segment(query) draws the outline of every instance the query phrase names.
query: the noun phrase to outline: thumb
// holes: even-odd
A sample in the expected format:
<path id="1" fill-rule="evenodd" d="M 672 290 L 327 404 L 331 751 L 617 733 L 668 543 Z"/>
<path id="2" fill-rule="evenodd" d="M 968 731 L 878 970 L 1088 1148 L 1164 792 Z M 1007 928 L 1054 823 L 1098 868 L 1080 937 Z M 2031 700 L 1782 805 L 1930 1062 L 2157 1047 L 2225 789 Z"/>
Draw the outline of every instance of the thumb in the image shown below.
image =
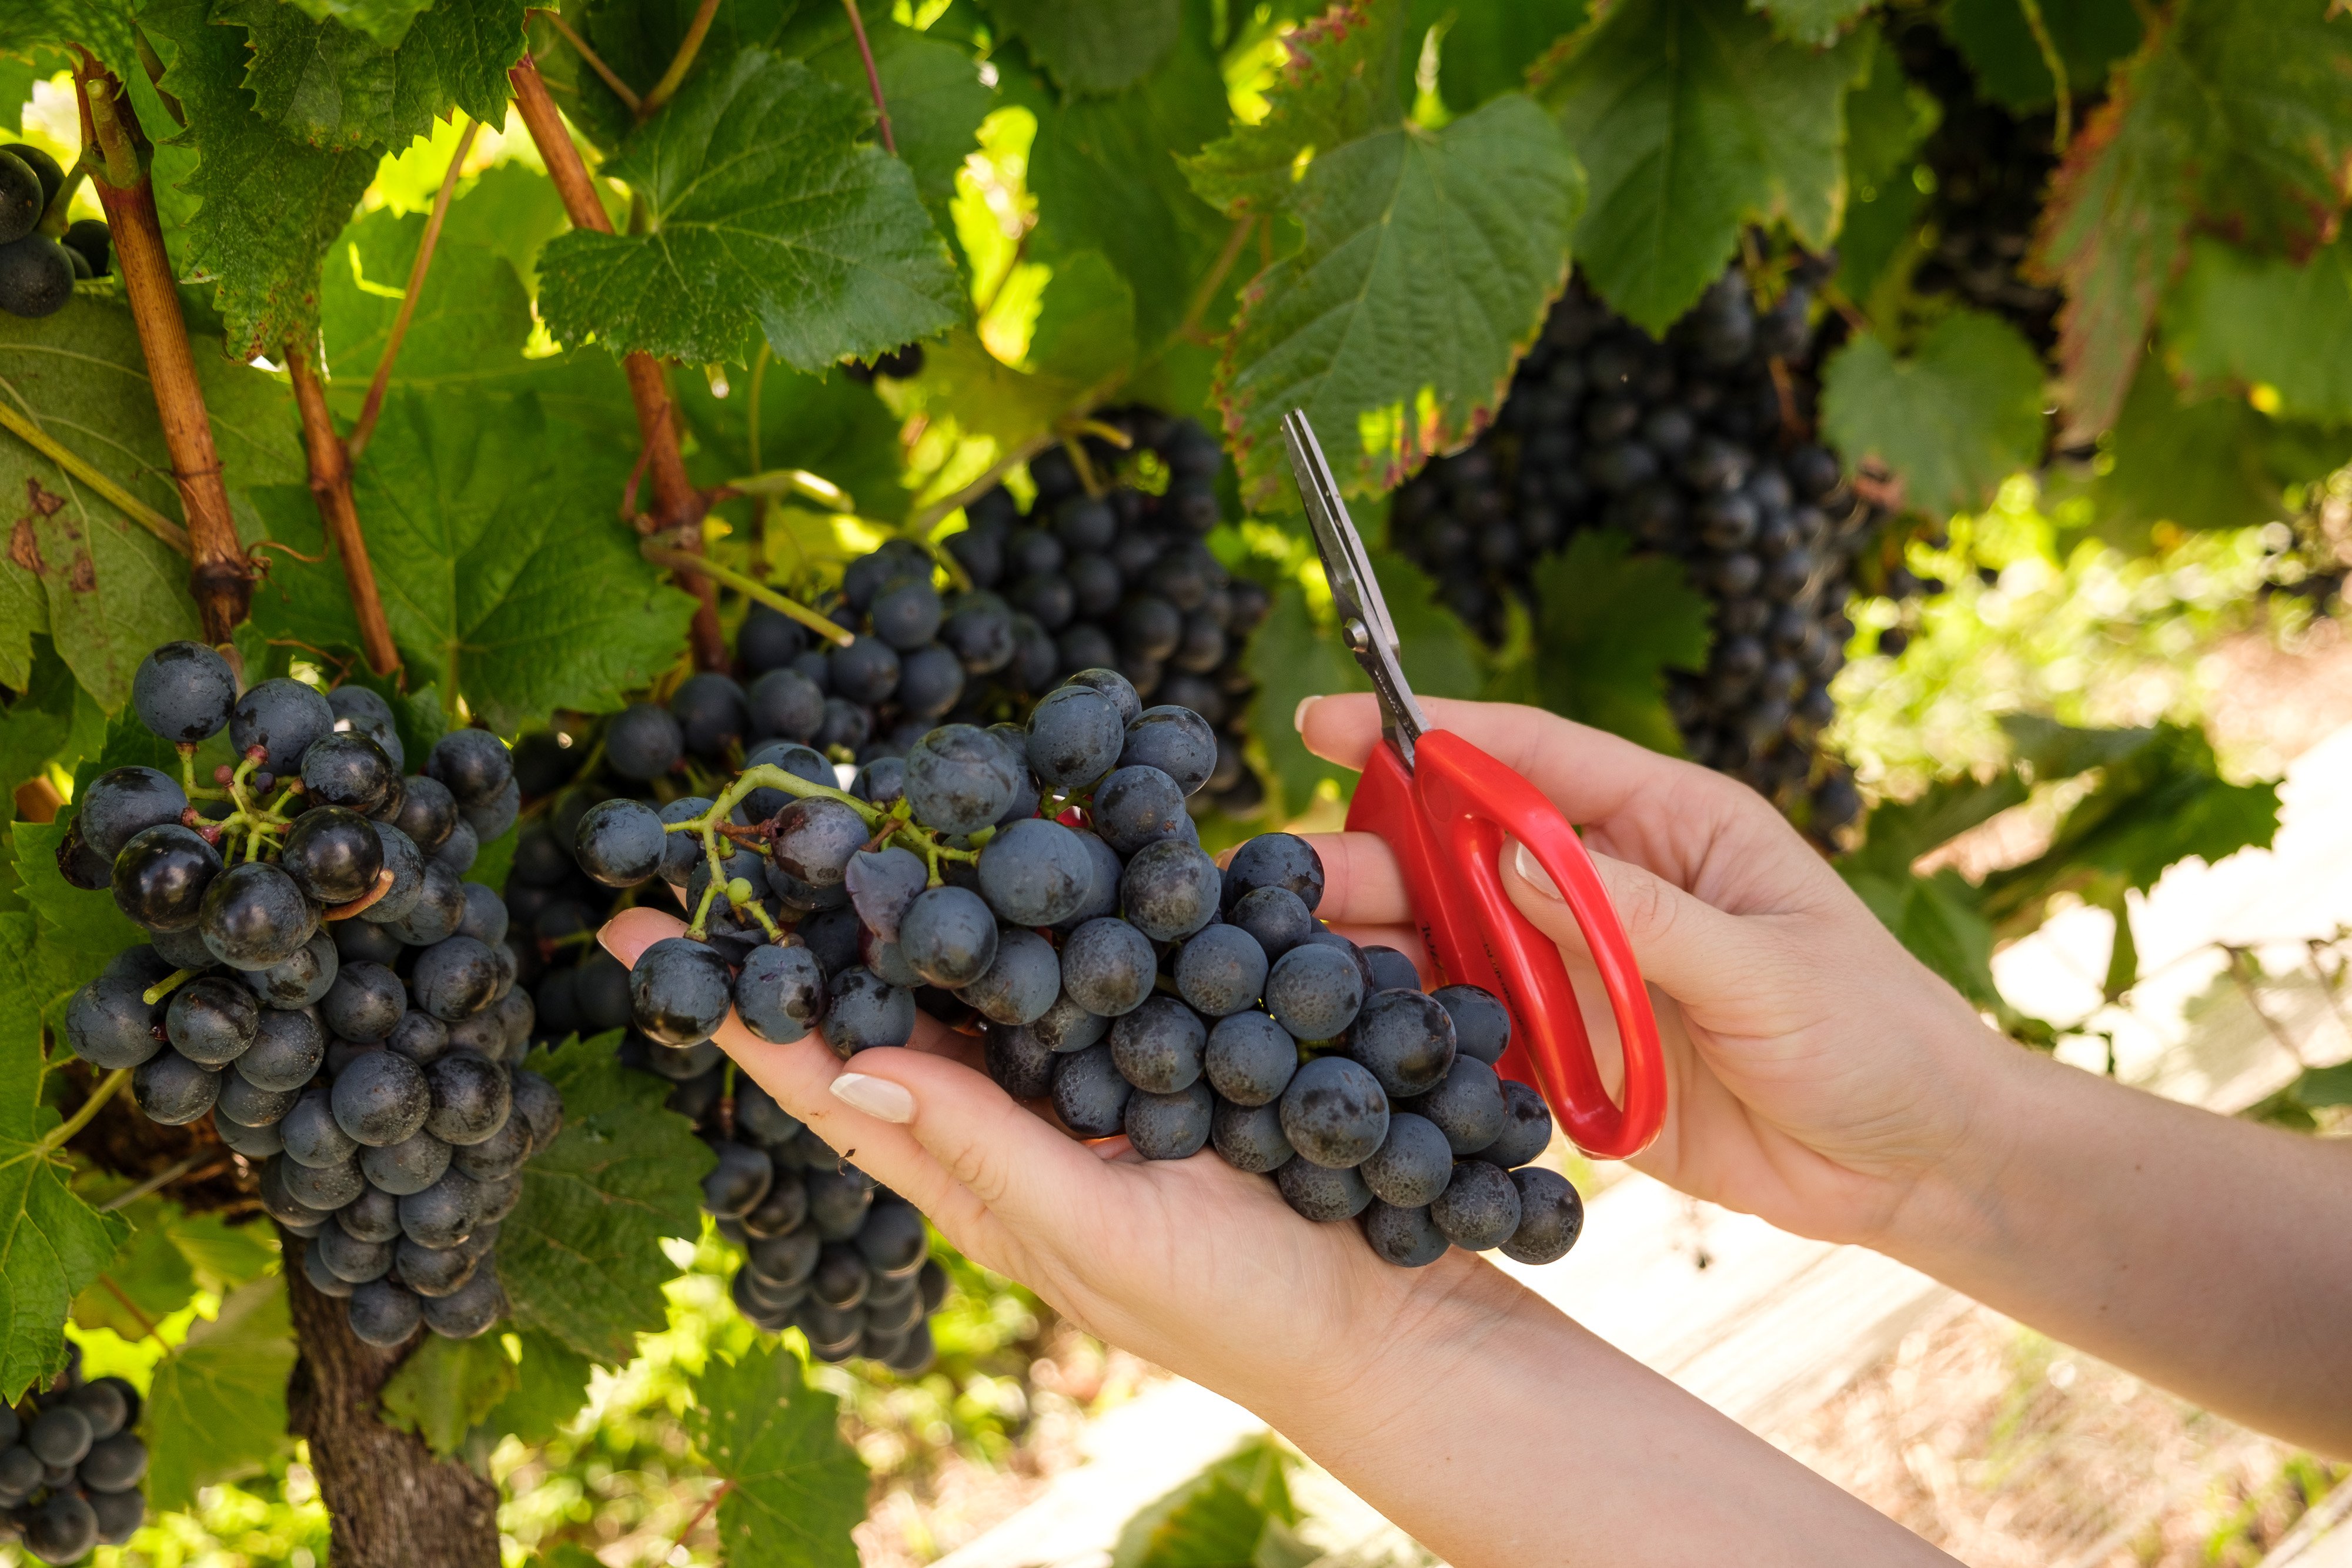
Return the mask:
<path id="1" fill-rule="evenodd" d="M 1720 987 L 1727 975 L 1744 968 L 1757 944 L 1755 934 L 1739 918 L 1727 915 L 1643 867 L 1598 853 L 1589 855 L 1645 979 L 1684 1003 L 1696 1002 Z M 1506 893 L 1538 930 L 1568 952 L 1590 956 L 1591 946 L 1552 880 L 1525 846 L 1513 842 L 1497 865 Z"/>

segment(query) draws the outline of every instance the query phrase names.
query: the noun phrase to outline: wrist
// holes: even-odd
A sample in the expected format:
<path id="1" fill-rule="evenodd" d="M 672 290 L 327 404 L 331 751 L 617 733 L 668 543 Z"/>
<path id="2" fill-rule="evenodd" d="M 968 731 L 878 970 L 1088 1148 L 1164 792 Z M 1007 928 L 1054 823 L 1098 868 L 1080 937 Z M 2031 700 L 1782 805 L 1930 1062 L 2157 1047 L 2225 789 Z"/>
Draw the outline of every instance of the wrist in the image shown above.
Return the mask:
<path id="1" fill-rule="evenodd" d="M 1906 1177 L 1874 1234 L 1864 1239 L 1873 1249 L 1934 1271 L 1934 1265 L 1999 1246 L 2022 1150 L 2050 1110 L 2069 1070 L 1971 1019 L 1975 1038 L 1968 1042 L 1968 1062 L 1947 1099 L 1948 1117 L 1942 1134 Z"/>

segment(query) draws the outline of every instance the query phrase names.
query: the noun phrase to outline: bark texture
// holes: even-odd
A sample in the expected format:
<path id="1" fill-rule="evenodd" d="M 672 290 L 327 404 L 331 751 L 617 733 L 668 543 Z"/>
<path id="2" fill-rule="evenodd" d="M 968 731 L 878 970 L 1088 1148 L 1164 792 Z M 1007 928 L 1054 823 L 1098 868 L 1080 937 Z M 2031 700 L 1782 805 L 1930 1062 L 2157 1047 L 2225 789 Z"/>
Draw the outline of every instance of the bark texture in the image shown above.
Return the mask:
<path id="1" fill-rule="evenodd" d="M 378 1417 L 381 1389 L 416 1343 L 389 1351 L 366 1344 L 350 1333 L 343 1303 L 311 1288 L 301 1269 L 301 1239 L 284 1234 L 290 1309 L 299 1354 L 288 1389 L 290 1428 L 310 1443 L 310 1461 L 331 1517 L 331 1557 L 335 1568 L 500 1568 L 497 1488 L 458 1462 L 436 1459 L 419 1437 L 385 1425 Z"/>

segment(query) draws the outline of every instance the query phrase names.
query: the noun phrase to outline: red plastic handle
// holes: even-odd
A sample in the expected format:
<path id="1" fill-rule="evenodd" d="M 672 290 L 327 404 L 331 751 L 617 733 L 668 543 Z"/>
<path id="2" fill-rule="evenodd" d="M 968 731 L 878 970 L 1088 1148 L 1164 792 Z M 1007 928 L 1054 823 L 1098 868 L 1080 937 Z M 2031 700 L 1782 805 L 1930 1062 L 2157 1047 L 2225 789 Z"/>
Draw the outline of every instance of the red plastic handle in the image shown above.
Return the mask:
<path id="1" fill-rule="evenodd" d="M 1347 825 L 1381 835 L 1397 856 L 1423 938 L 1444 982 L 1476 985 L 1497 994 L 1513 1016 L 1513 1045 L 1502 1066 L 1507 1076 L 1533 1080 L 1572 1139 L 1590 1155 L 1622 1158 L 1641 1152 L 1658 1134 L 1665 1103 L 1664 1063 L 1653 1009 L 1628 941 L 1583 847 L 1559 811 L 1525 779 L 1456 735 L 1433 730 L 1415 743 L 1415 771 L 1409 776 L 1385 743 L 1374 749 L 1351 805 Z M 1533 926 L 1502 890 L 1497 864 L 1507 836 L 1528 847 L 1562 894 L 1588 943 L 1616 1022 L 1625 1066 L 1621 1104 L 1609 1098 L 1573 988 L 1556 946 Z"/>

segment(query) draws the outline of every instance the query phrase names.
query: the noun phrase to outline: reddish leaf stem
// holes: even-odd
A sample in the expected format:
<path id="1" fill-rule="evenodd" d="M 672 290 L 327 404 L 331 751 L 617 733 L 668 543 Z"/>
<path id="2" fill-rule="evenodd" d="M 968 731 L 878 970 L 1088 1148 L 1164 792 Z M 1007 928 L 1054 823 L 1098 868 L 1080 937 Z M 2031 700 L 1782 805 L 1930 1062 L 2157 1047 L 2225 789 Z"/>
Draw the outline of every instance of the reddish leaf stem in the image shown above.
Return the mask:
<path id="1" fill-rule="evenodd" d="M 736 1481 L 730 1477 L 720 1484 L 688 1520 L 673 1542 L 670 1552 L 674 1554 L 689 1539 L 693 1532 L 734 1488 Z"/>
<path id="2" fill-rule="evenodd" d="M 384 613 L 353 497 L 352 463 L 355 452 L 338 436 L 309 345 L 290 341 L 287 349 L 287 368 L 293 387 L 308 459 L 309 483 L 326 533 L 341 562 L 365 659 L 374 674 L 386 676 L 400 667 L 401 661 Z"/>
<path id="3" fill-rule="evenodd" d="M 377 422 L 394 363 L 403 343 L 425 282 L 457 179 L 480 128 L 479 120 L 467 121 L 434 201 L 394 324 L 370 383 L 358 420 L 346 444 L 350 463 L 356 464 L 368 444 Z M 378 674 L 389 672 L 378 666 Z"/>
<path id="4" fill-rule="evenodd" d="M 675 531 L 681 547 L 692 553 L 701 553 L 700 521 L 706 506 L 686 474 L 662 365 L 649 354 L 638 350 L 625 355 L 624 362 L 655 495 L 654 526 Z M 518 108 L 574 226 L 610 234 L 611 226 L 589 173 L 529 53 L 509 72 Z M 679 583 L 698 597 L 691 634 L 698 668 L 723 671 L 730 662 L 717 614 L 716 585 L 700 574 L 679 573 Z"/>
<path id="5" fill-rule="evenodd" d="M 85 51 L 74 71 L 84 141 L 102 153 L 91 181 L 107 215 L 117 259 L 149 374 L 175 486 L 180 493 L 190 542 L 192 591 L 206 642 L 225 644 L 247 612 L 252 591 L 252 566 L 239 541 L 170 262 L 164 246 L 146 163 L 147 144 L 115 78 Z"/>
<path id="6" fill-rule="evenodd" d="M 876 61 L 863 21 L 857 0 L 842 0 L 856 44 L 876 110 L 879 134 L 885 150 L 893 156 L 897 155 L 894 137 Z"/>

